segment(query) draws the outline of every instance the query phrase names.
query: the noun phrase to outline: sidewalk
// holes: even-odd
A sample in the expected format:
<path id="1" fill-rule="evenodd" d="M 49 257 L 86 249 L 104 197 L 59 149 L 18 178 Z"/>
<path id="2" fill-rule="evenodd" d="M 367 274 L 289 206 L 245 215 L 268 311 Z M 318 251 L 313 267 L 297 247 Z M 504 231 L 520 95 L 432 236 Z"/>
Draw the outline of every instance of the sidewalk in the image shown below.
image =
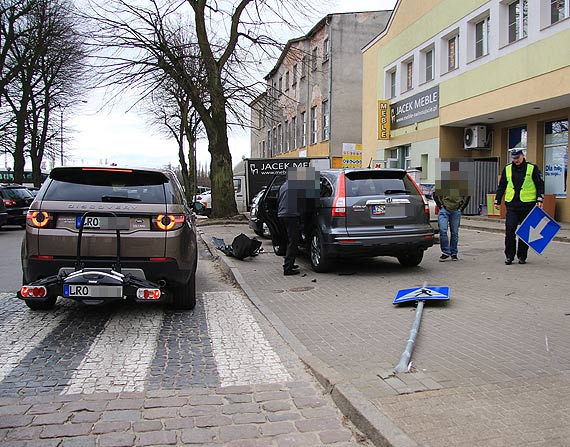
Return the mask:
<path id="1" fill-rule="evenodd" d="M 570 391 L 570 331 L 567 325 L 570 308 L 564 297 L 567 257 L 566 244 L 553 244 L 547 256 L 530 258 L 527 266 L 504 266 L 502 253 L 504 220 L 466 216 L 462 219 L 460 247 L 460 262 L 438 263 L 438 247 L 428 250 L 421 265 L 414 269 L 404 269 L 387 258 L 345 263 L 334 272 L 323 274 L 313 273 L 306 257 L 298 257 L 302 275 L 282 277 L 282 258 L 274 256 L 269 239 L 263 239 L 264 253 L 242 261 L 226 256 L 212 247 L 211 236 L 223 238 L 228 245 L 240 232 L 255 237 L 244 221 L 226 221 L 200 220 L 199 225 L 201 236 L 227 273 L 236 280 L 249 297 L 312 372 L 345 415 L 376 445 L 401 447 L 414 446 L 509 446 L 528 445 L 565 446 L 570 435 L 570 404 L 565 397 Z M 413 367 L 410 373 L 394 374 L 393 369 L 402 352 L 413 318 L 413 306 L 394 307 L 391 303 L 394 290 L 421 285 L 422 279 L 429 279 L 430 284 L 450 284 L 454 294 L 449 306 L 430 304 L 424 312 L 424 321 L 413 357 Z M 570 242 L 570 226 L 564 223 L 555 240 Z M 512 269 L 526 269 L 523 275 L 513 276 Z M 532 299 L 549 297 L 536 306 Z"/>

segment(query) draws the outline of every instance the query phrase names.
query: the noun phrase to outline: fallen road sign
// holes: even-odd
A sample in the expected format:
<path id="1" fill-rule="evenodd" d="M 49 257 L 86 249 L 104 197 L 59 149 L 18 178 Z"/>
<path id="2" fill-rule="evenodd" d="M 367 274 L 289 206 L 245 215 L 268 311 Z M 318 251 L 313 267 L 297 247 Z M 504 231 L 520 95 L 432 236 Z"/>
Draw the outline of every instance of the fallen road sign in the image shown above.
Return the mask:
<path id="1" fill-rule="evenodd" d="M 418 288 L 403 289 L 399 290 L 392 304 L 399 304 L 404 302 L 424 300 L 449 300 L 449 287 L 443 286 L 426 286 Z"/>
<path id="2" fill-rule="evenodd" d="M 537 206 L 535 206 L 523 221 L 517 230 L 516 235 L 538 254 L 540 255 L 555 236 L 561 227 L 551 216 L 542 209 Z"/>

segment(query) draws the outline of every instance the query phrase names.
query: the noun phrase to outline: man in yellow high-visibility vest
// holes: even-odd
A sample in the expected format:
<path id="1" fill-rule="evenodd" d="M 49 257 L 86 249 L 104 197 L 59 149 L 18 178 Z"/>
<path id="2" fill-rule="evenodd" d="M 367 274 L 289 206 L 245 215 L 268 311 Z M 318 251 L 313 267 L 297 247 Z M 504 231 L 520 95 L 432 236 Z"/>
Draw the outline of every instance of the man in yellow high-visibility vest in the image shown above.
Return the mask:
<path id="1" fill-rule="evenodd" d="M 539 168 L 535 165 L 526 161 L 523 150 L 517 148 L 510 151 L 512 162 L 505 166 L 501 174 L 495 197 L 495 208 L 499 209 L 503 195 L 505 199 L 506 210 L 505 233 L 505 265 L 511 265 L 516 254 L 519 264 L 525 264 L 528 252 L 528 245 L 520 239 L 517 246 L 516 229 L 535 206 L 543 207 L 544 193 L 544 182 Z"/>

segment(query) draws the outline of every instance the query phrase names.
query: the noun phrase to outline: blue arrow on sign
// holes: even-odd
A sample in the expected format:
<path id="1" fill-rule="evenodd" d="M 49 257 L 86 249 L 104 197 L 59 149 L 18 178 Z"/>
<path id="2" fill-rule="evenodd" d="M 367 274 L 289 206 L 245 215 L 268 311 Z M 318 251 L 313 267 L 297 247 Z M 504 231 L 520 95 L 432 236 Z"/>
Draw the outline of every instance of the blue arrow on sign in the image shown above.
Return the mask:
<path id="1" fill-rule="evenodd" d="M 515 234 L 531 248 L 540 255 L 555 236 L 557 234 L 561 227 L 553 218 L 542 209 L 537 206 L 535 206 L 518 228 Z"/>
<path id="2" fill-rule="evenodd" d="M 433 286 L 424 286 L 424 287 L 399 290 L 392 304 L 397 304 L 410 301 L 437 300 L 449 300 L 449 287 Z"/>

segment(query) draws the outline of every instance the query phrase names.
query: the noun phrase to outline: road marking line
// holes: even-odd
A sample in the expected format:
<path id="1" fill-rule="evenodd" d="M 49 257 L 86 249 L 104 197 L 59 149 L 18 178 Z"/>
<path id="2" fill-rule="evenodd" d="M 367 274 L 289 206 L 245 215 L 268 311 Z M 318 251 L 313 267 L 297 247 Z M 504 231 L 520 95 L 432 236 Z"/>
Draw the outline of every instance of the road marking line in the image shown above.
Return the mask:
<path id="1" fill-rule="evenodd" d="M 2 335 L 0 345 L 0 382 L 9 375 L 13 369 L 17 367 L 27 354 L 41 344 L 46 337 L 60 324 L 67 314 L 66 310 L 57 309 L 50 313 L 40 312 L 34 312 L 25 307 L 19 309 L 9 318 L 4 314 L 0 328 Z M 8 299 L 13 297 L 14 293 L 0 293 L 0 300 Z"/>
<path id="2" fill-rule="evenodd" d="M 156 350 L 157 341 L 164 316 L 163 309 L 144 306 L 132 307 L 120 310 L 109 319 L 104 328 L 94 341 L 81 363 L 75 371 L 68 385 L 60 394 L 107 392 L 122 392 L 143 391 L 145 380 Z"/>
<path id="3" fill-rule="evenodd" d="M 208 326 L 214 355 L 216 361 L 222 387 L 226 386 L 286 382 L 292 379 L 276 352 L 272 348 L 241 295 L 235 292 L 204 292 L 204 306 L 206 310 Z"/>

